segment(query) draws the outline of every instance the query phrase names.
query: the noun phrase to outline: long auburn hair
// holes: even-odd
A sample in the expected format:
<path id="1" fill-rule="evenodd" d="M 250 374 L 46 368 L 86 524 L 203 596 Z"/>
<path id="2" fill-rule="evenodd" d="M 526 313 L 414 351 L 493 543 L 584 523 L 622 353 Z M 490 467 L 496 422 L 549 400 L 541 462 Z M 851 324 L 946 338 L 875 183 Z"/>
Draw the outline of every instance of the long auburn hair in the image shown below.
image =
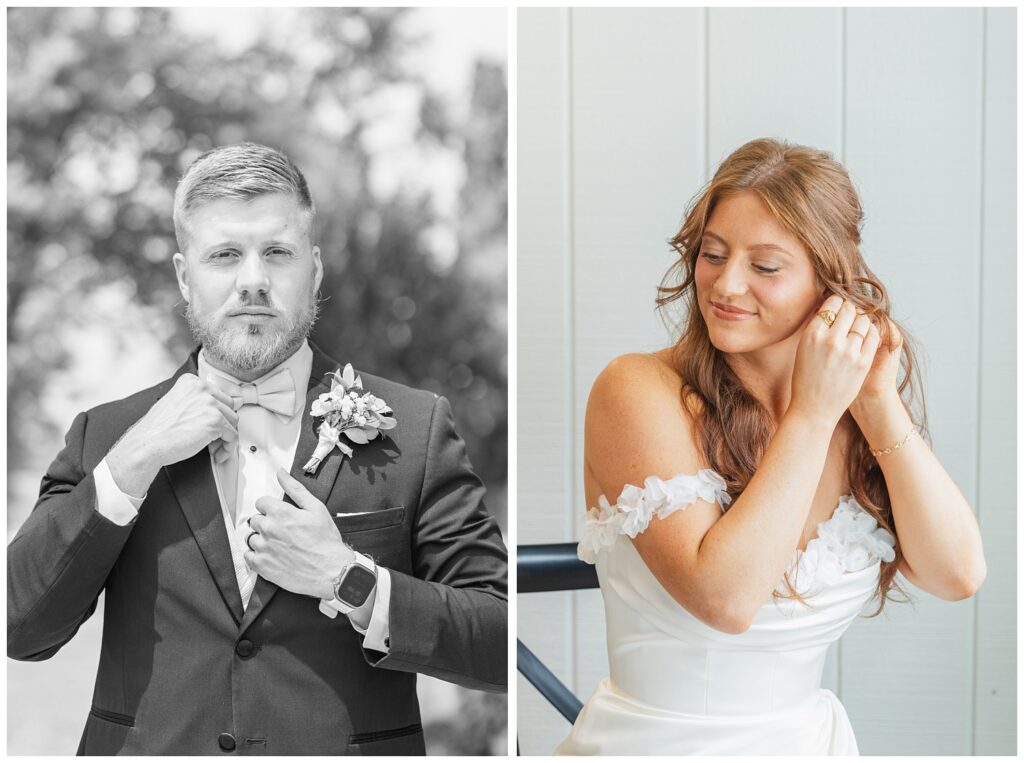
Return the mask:
<path id="1" fill-rule="evenodd" d="M 711 340 L 697 302 L 695 270 L 706 225 L 719 199 L 742 190 L 755 193 L 785 228 L 799 238 L 809 254 L 820 283 L 870 316 L 886 316 L 891 320 L 891 304 L 885 288 L 864 261 L 859 248 L 864 214 L 857 194 L 844 167 L 826 151 L 763 137 L 746 143 L 727 157 L 703 189 L 689 202 L 682 227 L 669 243 L 679 255 L 662 280 L 657 301 L 659 310 L 680 299 L 685 307 L 673 353 L 673 364 L 683 379 L 684 408 L 693 420 L 698 442 L 709 465 L 725 479 L 731 497 L 741 495 L 757 468 L 775 431 L 770 412 L 752 395 Z M 896 539 L 895 560 L 882 563 L 877 592 L 879 614 L 894 588 L 907 597 L 894 579 L 902 555 L 892 516 L 891 503 L 883 474 L 862 433 L 847 412 L 843 415 L 853 435 L 847 454 L 847 475 L 853 497 Z M 926 413 L 912 339 L 904 327 L 894 321 L 903 337 L 898 392 L 916 426 L 927 442 Z M 880 323 L 881 347 L 893 346 L 887 322 Z M 785 582 L 791 596 L 802 600 L 786 574 Z"/>

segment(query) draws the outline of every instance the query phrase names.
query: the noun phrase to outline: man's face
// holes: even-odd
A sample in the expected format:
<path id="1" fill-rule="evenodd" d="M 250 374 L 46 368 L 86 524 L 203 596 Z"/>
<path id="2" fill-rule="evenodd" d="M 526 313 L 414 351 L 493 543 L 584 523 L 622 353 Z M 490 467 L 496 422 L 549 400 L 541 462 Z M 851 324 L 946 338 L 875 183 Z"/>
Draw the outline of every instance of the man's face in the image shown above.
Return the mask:
<path id="1" fill-rule="evenodd" d="M 193 210 L 188 217 L 186 252 L 175 254 L 173 259 L 180 291 L 188 305 L 186 314 L 191 330 L 213 365 L 243 380 L 253 380 L 289 357 L 309 334 L 317 313 L 315 295 L 323 277 L 319 248 L 311 245 L 308 216 L 292 196 L 274 192 L 245 201 L 219 199 Z"/>

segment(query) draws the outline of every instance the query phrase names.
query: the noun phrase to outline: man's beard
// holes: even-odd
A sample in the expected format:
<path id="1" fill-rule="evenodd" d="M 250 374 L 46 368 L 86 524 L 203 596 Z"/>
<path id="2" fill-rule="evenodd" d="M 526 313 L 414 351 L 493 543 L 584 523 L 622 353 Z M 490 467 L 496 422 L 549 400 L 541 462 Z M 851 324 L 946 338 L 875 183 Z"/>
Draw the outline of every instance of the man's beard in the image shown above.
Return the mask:
<path id="1" fill-rule="evenodd" d="M 186 316 L 192 335 L 203 348 L 207 358 L 225 371 L 246 374 L 259 370 L 269 371 L 292 355 L 310 334 L 319 314 L 319 304 L 313 295 L 300 310 L 283 314 L 285 325 L 268 330 L 268 326 L 253 324 L 235 326 L 225 322 L 218 325 L 216 317 L 208 315 L 197 315 L 192 302 L 187 303 Z M 240 303 L 237 307 L 261 307 L 274 308 L 267 297 Z"/>

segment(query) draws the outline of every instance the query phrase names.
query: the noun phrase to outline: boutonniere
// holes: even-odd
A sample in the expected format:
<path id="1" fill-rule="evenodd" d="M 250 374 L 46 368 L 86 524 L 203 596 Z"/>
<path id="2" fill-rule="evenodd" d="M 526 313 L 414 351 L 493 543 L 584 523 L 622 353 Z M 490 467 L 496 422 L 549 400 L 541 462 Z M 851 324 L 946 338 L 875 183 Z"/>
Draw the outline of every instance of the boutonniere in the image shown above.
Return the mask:
<path id="1" fill-rule="evenodd" d="M 380 431 L 394 428 L 397 423 L 390 408 L 385 401 L 363 390 L 361 378 L 356 376 L 351 364 L 346 364 L 343 370 L 339 368 L 332 375 L 330 392 L 321 394 L 311 405 L 310 415 L 324 419 L 317 429 L 319 441 L 312 455 L 303 468 L 305 473 L 312 475 L 335 446 L 345 455 L 352 456 L 354 451 L 351 446 L 342 441 L 342 435 L 354 444 L 365 444 L 377 437 Z"/>

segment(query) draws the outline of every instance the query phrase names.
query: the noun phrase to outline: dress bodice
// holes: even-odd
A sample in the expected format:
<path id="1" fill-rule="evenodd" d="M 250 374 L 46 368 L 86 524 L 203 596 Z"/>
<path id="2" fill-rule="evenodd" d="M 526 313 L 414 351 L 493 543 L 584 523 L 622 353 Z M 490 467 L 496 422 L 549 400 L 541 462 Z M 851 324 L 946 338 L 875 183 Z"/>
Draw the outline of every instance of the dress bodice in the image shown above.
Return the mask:
<path id="1" fill-rule="evenodd" d="M 694 475 L 679 475 L 669 480 L 649 477 L 643 488 L 628 485 L 614 506 L 603 497 L 589 513 L 578 553 L 583 560 L 596 564 L 606 614 L 609 675 L 557 752 L 608 752 L 608 728 L 620 726 L 625 709 L 631 731 L 642 729 L 659 753 L 756 752 L 771 748 L 757 729 L 800 727 L 812 713 L 838 728 L 856 750 L 845 714 L 834 695 L 819 688 L 828 646 L 838 639 L 864 607 L 877 587 L 880 562 L 894 559 L 894 539 L 850 496 L 843 496 L 830 518 L 821 523 L 805 550 L 796 550 L 788 572 L 793 588 L 804 597 L 804 602 L 787 595 L 767 599 L 748 630 L 740 634 L 727 634 L 702 623 L 668 594 L 644 563 L 630 539 L 645 530 L 655 516 L 664 517 L 701 499 L 725 507 L 731 501 L 721 477 L 709 469 Z M 779 753 L 798 752 L 805 741 L 809 750 L 828 751 L 821 738 L 800 741 L 779 742 Z M 728 727 L 729 734 L 718 739 L 713 729 Z M 785 732 L 769 732 L 776 741 Z M 782 580 L 777 591 L 789 593 Z M 659 734 L 673 737 L 658 742 Z M 767 719 L 764 726 L 751 719 Z"/>

